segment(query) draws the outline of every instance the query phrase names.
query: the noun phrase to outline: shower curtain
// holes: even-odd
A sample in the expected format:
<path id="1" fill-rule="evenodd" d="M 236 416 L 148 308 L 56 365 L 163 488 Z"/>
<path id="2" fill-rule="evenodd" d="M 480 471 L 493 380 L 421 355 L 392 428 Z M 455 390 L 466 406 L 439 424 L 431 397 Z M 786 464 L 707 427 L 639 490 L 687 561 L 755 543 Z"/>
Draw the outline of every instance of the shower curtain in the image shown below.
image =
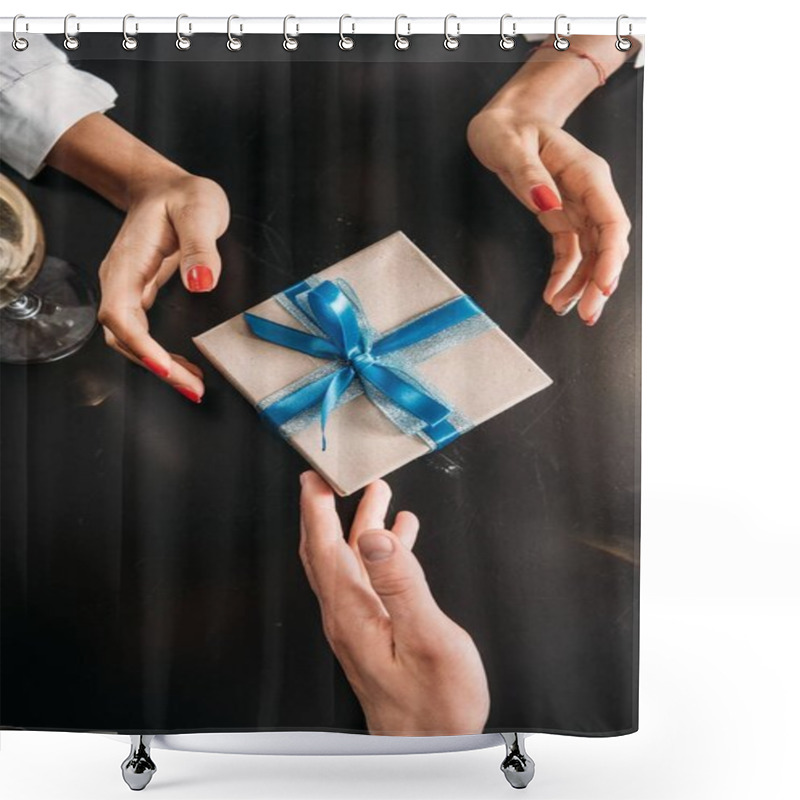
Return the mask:
<path id="1" fill-rule="evenodd" d="M 643 73 L 640 54 L 619 52 L 613 36 L 576 38 L 561 52 L 546 39 L 502 50 L 495 35 L 462 37 L 456 50 L 443 48 L 441 36 L 412 36 L 408 49 L 394 48 L 392 36 L 355 35 L 352 50 L 339 49 L 336 37 L 304 35 L 292 51 L 276 36 L 244 36 L 241 49 L 229 50 L 224 35 L 196 35 L 183 51 L 168 34 L 144 35 L 135 51 L 120 48 L 120 34 L 87 34 L 67 56 L 58 37 L 33 37 L 25 54 L 2 42 L 2 174 L 26 197 L 41 220 L 47 259 L 70 264 L 85 283 L 100 324 L 65 357 L 0 366 L 2 453 L 2 613 L 0 632 L 0 728 L 151 733 L 297 730 L 406 735 L 521 731 L 606 737 L 637 730 L 639 556 L 641 125 Z M 422 317 L 454 298 L 487 327 L 462 332 L 464 320 L 442 322 L 430 370 L 422 334 L 392 362 L 361 340 L 384 336 L 376 317 Z M 298 434 L 265 413 L 294 389 L 258 394 L 263 381 L 306 382 L 315 369 L 329 379 Z M 320 357 L 279 340 L 287 327 L 329 344 L 343 330 L 345 345 Z M 244 311 L 274 308 L 277 327 L 266 341 L 247 326 Z M 490 397 L 491 411 L 477 421 L 463 410 L 470 398 Z M 206 337 L 227 322 L 236 333 L 215 350 Z M 345 450 L 362 472 L 342 488 Z M 450 413 L 420 427 L 425 402 Z M 468 373 L 458 404 L 442 387 Z M 497 336 L 498 355 L 480 360 L 484 341 Z M 441 441 L 427 436 L 441 418 L 451 427 Z M 507 388 L 526 375 L 539 376 L 535 386 Z M 327 413 L 325 451 L 318 440 Z"/>

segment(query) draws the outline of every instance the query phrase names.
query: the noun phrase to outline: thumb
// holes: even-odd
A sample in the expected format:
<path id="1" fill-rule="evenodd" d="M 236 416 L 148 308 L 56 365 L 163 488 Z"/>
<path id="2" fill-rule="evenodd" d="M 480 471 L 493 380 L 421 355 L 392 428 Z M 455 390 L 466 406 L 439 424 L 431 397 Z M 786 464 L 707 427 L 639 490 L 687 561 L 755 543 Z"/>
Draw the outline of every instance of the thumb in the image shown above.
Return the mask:
<path id="1" fill-rule="evenodd" d="M 422 568 L 414 554 L 402 544 L 396 534 L 386 530 L 373 530 L 361 533 L 357 540 L 359 550 L 371 584 L 397 627 L 412 626 L 415 631 L 439 618 L 442 614 L 431 593 Z"/>
<path id="2" fill-rule="evenodd" d="M 562 209 L 562 203 L 560 195 L 550 174 L 539 160 L 532 162 L 528 162 L 514 169 L 512 175 L 515 193 L 523 202 L 537 214 Z"/>
<path id="3" fill-rule="evenodd" d="M 173 224 L 178 240 L 180 252 L 180 270 L 183 283 L 190 292 L 207 292 L 212 290 L 218 282 L 221 270 L 221 260 L 216 244 L 216 239 L 220 235 L 218 214 L 215 208 L 199 204 L 185 206 L 173 217 Z"/>

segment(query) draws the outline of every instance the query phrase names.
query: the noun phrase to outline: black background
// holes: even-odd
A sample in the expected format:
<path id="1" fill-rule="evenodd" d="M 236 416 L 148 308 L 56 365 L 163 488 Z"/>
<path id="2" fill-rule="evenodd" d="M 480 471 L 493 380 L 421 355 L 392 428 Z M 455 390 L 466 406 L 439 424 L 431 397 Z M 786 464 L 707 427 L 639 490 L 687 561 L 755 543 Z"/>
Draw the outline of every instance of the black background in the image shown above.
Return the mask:
<path id="1" fill-rule="evenodd" d="M 259 421 L 252 407 L 197 353 L 189 338 L 395 230 L 403 230 L 555 380 L 552 386 L 434 453 L 388 476 L 396 509 L 411 508 L 423 521 L 416 551 L 441 608 L 473 635 L 487 670 L 493 704 L 485 731 L 544 731 L 596 735 L 631 732 L 637 725 L 639 464 L 640 153 L 642 72 L 625 65 L 572 116 L 566 128 L 611 163 L 615 182 L 634 224 L 633 248 L 617 291 L 597 325 L 588 329 L 573 313 L 560 319 L 540 299 L 552 261 L 549 235 L 471 154 L 464 139 L 468 121 L 523 62 L 530 48 L 500 51 L 496 37 L 465 37 L 458 51 L 445 52 L 439 37 L 414 37 L 409 51 L 395 52 L 391 37 L 357 37 L 355 50 L 342 54 L 331 36 L 303 36 L 297 53 L 286 54 L 277 37 L 246 37 L 241 53 L 227 53 L 222 36 L 196 36 L 189 51 L 178 53 L 170 35 L 146 36 L 133 54 L 121 50 L 118 35 L 84 35 L 75 62 L 114 84 L 120 99 L 109 115 L 183 167 L 221 182 L 231 201 L 232 223 L 219 245 L 225 267 L 220 286 L 210 295 L 190 296 L 176 279 L 163 289 L 149 320 L 156 339 L 204 367 L 208 393 L 198 407 L 106 347 L 100 332 L 75 356 L 49 365 L 1 367 L 2 507 L 0 727 L 147 732 L 301 729 L 364 732 L 363 714 L 323 636 L 318 607 L 297 555 L 299 476 L 306 462 Z M 4 165 L 42 214 L 49 250 L 94 275 L 123 217 L 84 187 L 49 169 L 28 183 Z M 351 518 L 358 496 L 340 502 L 345 523 Z"/>

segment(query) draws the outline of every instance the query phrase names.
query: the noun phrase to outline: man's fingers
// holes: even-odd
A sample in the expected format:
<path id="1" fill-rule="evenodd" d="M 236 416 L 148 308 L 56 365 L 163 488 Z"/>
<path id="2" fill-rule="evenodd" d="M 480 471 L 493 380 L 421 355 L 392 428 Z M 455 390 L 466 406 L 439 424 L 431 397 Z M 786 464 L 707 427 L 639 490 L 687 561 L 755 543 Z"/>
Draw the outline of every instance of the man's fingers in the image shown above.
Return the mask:
<path id="1" fill-rule="evenodd" d="M 411 550 L 415 544 L 420 525 L 417 516 L 409 511 L 399 511 L 396 516 L 392 530 L 407 549 Z"/>
<path id="2" fill-rule="evenodd" d="M 358 536 L 365 530 L 369 529 L 384 528 L 385 520 L 392 494 L 391 490 L 387 482 L 383 480 L 375 480 L 367 486 L 360 501 L 351 528 L 349 542 L 350 546 L 355 548 Z"/>
<path id="3" fill-rule="evenodd" d="M 329 546 L 343 539 L 343 533 L 339 517 L 336 508 L 335 494 L 333 490 L 322 477 L 312 470 L 307 470 L 301 474 L 300 514 L 304 524 L 307 537 L 307 543 L 309 547 L 324 547 Z"/>
<path id="4" fill-rule="evenodd" d="M 325 596 L 330 598 L 336 590 L 338 573 L 337 561 L 340 547 L 344 542 L 341 524 L 336 508 L 335 495 L 332 489 L 316 472 L 310 470 L 301 474 L 300 512 L 301 522 L 300 555 L 307 572 L 313 575 L 312 585 L 322 602 Z"/>
<path id="5" fill-rule="evenodd" d="M 421 637 L 442 619 L 443 615 L 431 593 L 421 566 L 413 553 L 403 545 L 395 532 L 386 530 L 364 531 L 358 538 L 359 549 L 372 586 L 392 620 L 396 635 L 402 637 Z"/>
<path id="6" fill-rule="evenodd" d="M 380 628 L 361 623 L 385 617 L 386 613 L 379 599 L 362 578 L 360 565 L 356 555 L 344 540 L 333 491 L 323 479 L 313 471 L 306 471 L 301 476 L 301 529 L 300 556 L 311 587 L 319 600 L 326 636 L 339 657 L 358 653 L 363 662 L 375 648 L 376 642 L 370 633 L 380 632 Z"/>

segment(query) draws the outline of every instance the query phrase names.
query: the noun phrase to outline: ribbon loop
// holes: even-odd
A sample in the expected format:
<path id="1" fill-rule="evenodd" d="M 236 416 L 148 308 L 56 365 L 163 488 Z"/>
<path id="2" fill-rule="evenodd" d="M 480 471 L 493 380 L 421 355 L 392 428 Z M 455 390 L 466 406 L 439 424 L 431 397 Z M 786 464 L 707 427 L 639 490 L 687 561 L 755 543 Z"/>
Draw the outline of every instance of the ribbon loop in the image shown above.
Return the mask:
<path id="1" fill-rule="evenodd" d="M 364 316 L 355 307 L 349 296 L 334 282 L 327 280 L 304 292 L 305 284 L 293 286 L 285 295 L 307 315 L 325 338 L 279 324 L 250 313 L 244 315 L 250 330 L 261 339 L 320 358 L 342 362 L 340 369 L 296 390 L 263 408 L 262 414 L 278 427 L 311 407 L 319 405 L 322 449 L 326 450 L 325 428 L 330 415 L 354 380 L 358 379 L 365 390 L 367 384 L 386 396 L 394 405 L 423 422 L 425 435 L 439 448 L 460 435 L 449 419 L 454 410 L 425 390 L 419 382 L 397 365 L 383 361 L 382 357 L 419 343 L 482 312 L 471 299 L 463 295 L 373 341 L 373 334 Z"/>

